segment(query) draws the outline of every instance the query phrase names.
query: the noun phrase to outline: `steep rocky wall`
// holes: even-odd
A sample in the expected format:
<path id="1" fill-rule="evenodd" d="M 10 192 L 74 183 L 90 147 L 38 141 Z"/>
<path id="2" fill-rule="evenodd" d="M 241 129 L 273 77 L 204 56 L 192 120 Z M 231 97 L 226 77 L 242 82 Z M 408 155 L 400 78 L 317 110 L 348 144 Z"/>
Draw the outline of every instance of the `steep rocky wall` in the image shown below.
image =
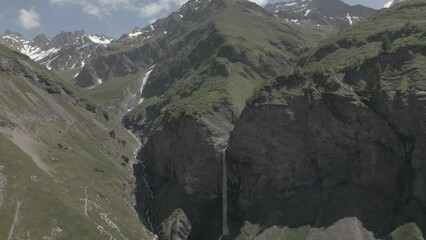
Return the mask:
<path id="1" fill-rule="evenodd" d="M 221 183 L 221 158 L 221 153 L 233 126 L 228 120 L 220 118 L 222 116 L 211 116 L 207 119 L 182 118 L 178 121 L 165 123 L 162 128 L 153 133 L 149 138 L 137 158 L 145 164 L 148 175 L 148 182 L 154 193 L 154 200 L 149 199 L 147 191 L 143 182 L 142 164 L 136 165 L 135 172 L 140 186 L 137 192 L 138 206 L 138 212 L 144 212 L 148 209 L 154 226 L 158 226 L 156 232 L 160 231 L 160 224 L 169 217 L 175 209 L 181 208 L 188 217 L 192 230 L 190 239 L 209 239 L 215 235 L 220 235 Z"/>
<path id="2" fill-rule="evenodd" d="M 426 104 L 423 89 L 403 93 L 396 89 L 377 90 L 366 95 L 355 85 L 351 88 L 342 89 L 332 93 L 323 91 L 284 93 L 279 100 L 254 104 L 244 110 L 230 138 L 228 166 L 230 170 L 233 194 L 237 203 L 234 207 L 240 210 L 247 219 L 265 226 L 278 224 L 296 227 L 308 224 L 317 227 L 327 227 L 346 217 L 357 217 L 369 231 L 380 237 L 387 236 L 391 231 L 407 222 L 414 221 L 425 231 L 424 174 L 424 149 Z M 421 89 L 423 84 L 416 84 Z"/>

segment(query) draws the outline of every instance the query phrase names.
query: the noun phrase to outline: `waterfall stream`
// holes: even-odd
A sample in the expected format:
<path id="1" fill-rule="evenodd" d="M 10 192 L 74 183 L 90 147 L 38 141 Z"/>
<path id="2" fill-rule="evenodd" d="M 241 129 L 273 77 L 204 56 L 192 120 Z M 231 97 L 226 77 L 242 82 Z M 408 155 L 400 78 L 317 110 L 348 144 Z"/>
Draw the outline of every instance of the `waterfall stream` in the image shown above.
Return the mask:
<path id="1" fill-rule="evenodd" d="M 222 232 L 223 236 L 225 236 L 229 234 L 228 222 L 227 215 L 227 174 L 226 155 L 226 148 L 227 150 L 226 146 L 223 150 L 223 163 L 222 161 L 223 167 L 223 197 L 222 195 L 223 201 L 223 209 L 222 216 L 223 214 L 222 227 Z"/>
<path id="2" fill-rule="evenodd" d="M 142 148 L 142 144 L 138 137 L 132 132 L 129 130 L 128 129 L 129 134 L 131 134 L 138 144 L 138 146 L 134 152 L 134 164 L 138 163 L 141 164 L 142 167 L 143 179 L 147 193 L 149 193 L 151 200 L 154 200 L 154 196 L 148 181 L 147 176 L 146 167 L 143 161 L 138 160 L 137 157 L 138 153 L 141 149 Z M 148 207 L 144 213 L 146 217 L 146 220 L 149 225 L 149 226 L 154 233 L 154 228 L 150 218 L 149 213 L 150 209 Z"/>

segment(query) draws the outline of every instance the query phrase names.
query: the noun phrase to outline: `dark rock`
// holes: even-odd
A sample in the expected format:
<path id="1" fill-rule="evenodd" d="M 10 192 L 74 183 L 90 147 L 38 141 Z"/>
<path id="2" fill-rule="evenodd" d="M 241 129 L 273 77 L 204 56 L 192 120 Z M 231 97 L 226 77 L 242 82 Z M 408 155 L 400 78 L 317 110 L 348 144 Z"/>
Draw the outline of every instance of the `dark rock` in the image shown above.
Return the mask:
<path id="1" fill-rule="evenodd" d="M 109 115 L 107 111 L 103 111 L 102 113 L 104 118 L 105 118 L 106 121 L 109 121 Z"/>
<path id="2" fill-rule="evenodd" d="M 386 98 L 379 93 L 375 93 L 369 97 L 369 106 L 365 105 L 355 94 L 340 93 L 283 94 L 282 102 L 265 102 L 245 108 L 231 135 L 229 145 L 229 167 L 233 195 L 237 204 L 231 208 L 241 209 L 243 214 L 255 222 L 266 224 L 273 222 L 291 226 L 314 225 L 318 227 L 329 226 L 346 217 L 355 216 L 363 223 L 364 227 L 378 236 L 385 237 L 404 221 L 416 221 L 421 229 L 425 229 L 424 208 L 423 173 L 424 165 L 418 157 L 424 159 L 425 151 L 422 147 L 426 134 L 426 129 L 420 125 L 426 112 L 425 101 L 420 100 L 417 93 L 410 94 L 408 104 L 399 104 L 400 100 L 396 97 L 392 99 Z M 392 111 L 386 111 L 386 106 L 392 106 Z M 407 209 L 419 209 L 414 212 Z"/>
<path id="3" fill-rule="evenodd" d="M 130 160 L 129 159 L 127 156 L 123 155 L 122 154 L 121 159 L 124 163 L 128 164 Z"/>
<path id="4" fill-rule="evenodd" d="M 95 168 L 94 171 L 98 173 L 105 173 L 105 170 L 99 168 Z"/>
<path id="5" fill-rule="evenodd" d="M 69 149 L 67 145 L 60 143 L 58 143 L 57 146 L 57 148 L 67 150 Z"/>
<path id="6" fill-rule="evenodd" d="M 114 139 L 116 138 L 115 130 L 114 132 L 113 130 L 109 132 L 110 137 Z"/>

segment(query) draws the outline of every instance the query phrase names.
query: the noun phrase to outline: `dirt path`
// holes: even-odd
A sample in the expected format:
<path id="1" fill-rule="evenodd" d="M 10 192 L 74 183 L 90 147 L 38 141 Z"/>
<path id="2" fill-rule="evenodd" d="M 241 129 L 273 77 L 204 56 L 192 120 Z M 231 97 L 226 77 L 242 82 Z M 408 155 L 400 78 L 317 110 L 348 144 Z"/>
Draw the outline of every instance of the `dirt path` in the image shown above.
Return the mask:
<path id="1" fill-rule="evenodd" d="M 12 240 L 13 235 L 14 233 L 15 227 L 18 221 L 19 215 L 19 211 L 21 206 L 21 202 L 19 201 L 18 200 L 16 209 L 13 222 L 9 232 L 8 240 Z"/>

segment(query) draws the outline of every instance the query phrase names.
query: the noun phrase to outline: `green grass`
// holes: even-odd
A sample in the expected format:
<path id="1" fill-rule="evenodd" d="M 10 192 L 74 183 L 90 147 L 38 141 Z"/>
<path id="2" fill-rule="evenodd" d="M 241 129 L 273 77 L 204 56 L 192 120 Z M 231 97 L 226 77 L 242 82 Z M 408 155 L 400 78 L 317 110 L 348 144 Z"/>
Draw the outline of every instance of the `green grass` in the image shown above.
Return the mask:
<path id="1" fill-rule="evenodd" d="M 419 0 L 413 0 L 389 9 L 384 9 L 364 19 L 345 30 L 332 37 L 322 41 L 318 46 L 304 54 L 299 61 L 300 68 L 293 73 L 288 73 L 284 76 L 260 88 L 250 102 L 257 104 L 264 102 L 275 102 L 280 100 L 283 94 L 291 94 L 306 95 L 307 91 L 313 90 L 320 94 L 326 92 L 342 95 L 352 95 L 350 89 L 354 88 L 357 92 L 368 91 L 398 91 L 405 94 L 419 88 L 419 79 L 426 75 L 426 63 L 425 59 L 426 51 L 426 2 Z M 381 79 L 375 79 L 375 68 L 380 65 Z M 405 72 L 417 72 L 419 77 L 413 78 Z M 384 39 L 388 39 L 388 46 L 384 48 Z M 341 81 L 345 78 L 353 83 Z M 395 79 L 395 76 L 401 76 L 401 79 Z"/>
<path id="2" fill-rule="evenodd" d="M 214 13 L 205 20 L 195 24 L 191 31 L 183 33 L 181 37 L 174 40 L 171 47 L 178 46 L 172 56 L 168 56 L 165 61 L 157 64 L 146 86 L 146 94 L 154 99 L 149 98 L 127 115 L 126 120 L 135 120 L 147 130 L 154 130 L 163 123 L 172 120 L 176 120 L 184 116 L 201 119 L 223 109 L 229 109 L 238 117 L 245 106 L 246 101 L 263 82 L 285 72 L 294 66 L 297 56 L 307 47 L 312 46 L 319 37 L 315 32 L 297 28 L 279 18 L 274 18 L 244 2 L 224 0 L 226 7 Z M 147 110 L 151 113 L 147 119 Z M 316 38 L 309 38 L 315 34 Z"/>
<path id="3" fill-rule="evenodd" d="M 2 220 L 0 224 L 0 236 L 8 236 L 14 217 L 18 202 L 22 203 L 16 228 L 16 236 L 26 236 L 29 231 L 33 239 L 42 239 L 43 236 L 49 236 L 51 231 L 51 223 L 52 219 L 56 219 L 65 232 L 74 233 L 81 239 L 95 239 L 99 238 L 98 234 L 88 229 L 95 227 L 92 222 L 82 216 L 81 211 L 70 206 L 65 206 L 63 200 L 71 198 L 61 188 L 59 184 L 54 184 L 52 180 L 38 168 L 28 156 L 2 134 L 0 134 L 0 162 L 3 167 L 7 181 L 5 205 L 0 209 Z M 30 179 L 35 176 L 37 181 Z"/>
<path id="4" fill-rule="evenodd" d="M 140 221 L 135 211 L 125 198 L 124 191 L 131 191 L 135 183 L 131 166 L 122 166 L 121 154 L 132 159 L 135 141 L 118 122 L 106 122 L 101 113 L 90 113 L 84 108 L 72 104 L 64 92 L 48 94 L 42 86 L 30 80 L 4 72 L 0 75 L 0 111 L 1 121 L 12 122 L 12 126 L 0 127 L 0 164 L 3 168 L 1 173 L 7 179 L 5 200 L 0 209 L 0 239 L 7 239 L 14 220 L 18 202 L 22 202 L 15 228 L 14 237 L 27 240 L 29 233 L 32 240 L 50 236 L 52 228 L 61 227 L 63 239 L 105 239 L 106 235 L 99 234 L 98 225 L 117 239 L 122 239 L 119 232 L 108 224 L 102 217 L 104 213 L 117 225 L 123 235 L 129 239 L 148 238 L 147 231 Z M 0 49 L 0 58 L 14 67 L 18 64 L 28 67 L 27 72 L 36 71 L 41 76 L 46 78 L 47 84 L 58 86 L 74 94 L 69 83 L 61 83 L 53 73 L 48 76 L 27 58 L 6 49 Z M 25 146 L 43 162 L 48 166 L 53 177 L 49 175 L 36 165 L 33 157 L 24 152 Z M 30 142 L 12 142 L 12 135 L 20 132 L 28 138 Z M 92 202 L 86 216 L 82 199 L 86 196 L 85 189 Z M 109 135 L 110 130 L 115 131 L 117 138 L 127 141 L 126 146 Z M 68 149 L 58 148 L 58 144 L 65 145 Z M 17 62 L 9 60 L 14 58 Z"/>
<path id="5" fill-rule="evenodd" d="M 87 88 L 83 90 L 88 97 L 95 103 L 100 106 L 105 105 L 105 103 L 112 104 L 118 106 L 120 106 L 126 96 L 125 93 L 128 90 L 132 90 L 139 89 L 140 85 L 139 80 L 145 75 L 141 73 L 137 73 L 137 74 L 120 77 L 116 77 L 108 80 L 99 85 L 92 89 Z"/>

